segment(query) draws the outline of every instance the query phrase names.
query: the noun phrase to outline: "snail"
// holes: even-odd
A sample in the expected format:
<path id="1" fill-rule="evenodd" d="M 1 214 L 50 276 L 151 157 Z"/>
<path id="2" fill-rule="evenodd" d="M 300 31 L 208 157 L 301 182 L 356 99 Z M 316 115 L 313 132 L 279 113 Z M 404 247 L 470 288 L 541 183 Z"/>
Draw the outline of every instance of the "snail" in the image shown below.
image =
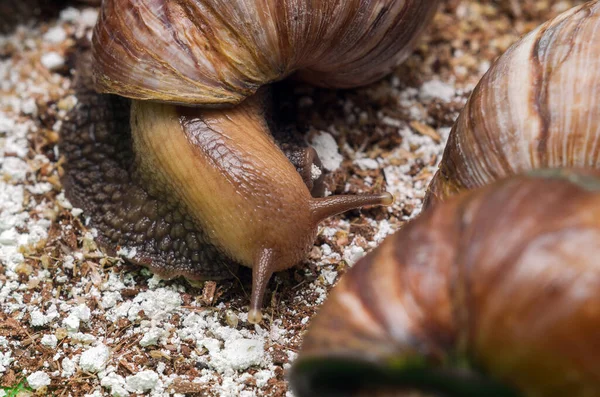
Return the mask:
<path id="1" fill-rule="evenodd" d="M 368 205 L 390 205 L 393 197 L 388 193 L 342 196 L 315 197 L 320 189 L 318 159 L 313 148 L 288 147 L 285 154 L 272 138 L 268 88 L 259 87 L 295 73 L 298 79 L 326 86 L 344 88 L 367 84 L 387 74 L 409 54 L 417 37 L 434 14 L 438 1 L 360 0 L 294 1 L 270 2 L 255 0 L 220 1 L 216 0 L 104 0 L 92 40 L 93 61 L 82 66 L 77 91 L 80 100 L 63 129 L 60 145 L 66 158 L 63 182 L 69 200 L 87 213 L 100 232 L 100 242 L 112 252 L 119 246 L 129 247 L 132 262 L 145 265 L 166 278 L 181 276 L 194 280 L 231 278 L 239 264 L 252 268 L 253 278 L 248 321 L 260 323 L 263 294 L 272 273 L 292 267 L 303 259 L 316 237 L 318 223 L 331 215 Z"/>
<path id="2" fill-rule="evenodd" d="M 429 188 L 428 203 L 443 199 L 463 190 L 478 187 L 507 176 L 538 168 L 573 167 L 587 167 L 598 168 L 600 164 L 600 131 L 597 124 L 600 119 L 600 13 L 600 1 L 591 1 L 563 13 L 525 36 L 496 61 L 475 89 L 452 129 L 439 168 Z"/>
<path id="3" fill-rule="evenodd" d="M 557 396 L 587 397 L 600 396 L 600 338 L 600 172 L 593 170 L 544 169 L 510 177 L 478 189 L 463 193 L 432 206 L 383 242 L 380 247 L 363 258 L 343 276 L 309 326 L 298 358 L 292 367 L 290 381 L 296 396 L 322 396 L 379 395 L 401 395 L 399 390 L 409 386 L 450 396 Z"/>

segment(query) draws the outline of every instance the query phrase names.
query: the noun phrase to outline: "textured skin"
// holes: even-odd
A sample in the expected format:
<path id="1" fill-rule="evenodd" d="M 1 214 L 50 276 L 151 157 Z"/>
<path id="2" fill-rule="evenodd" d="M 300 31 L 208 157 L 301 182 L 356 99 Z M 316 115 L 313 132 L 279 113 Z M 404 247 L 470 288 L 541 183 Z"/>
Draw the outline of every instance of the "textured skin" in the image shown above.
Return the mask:
<path id="1" fill-rule="evenodd" d="M 145 179 L 137 173 L 131 145 L 129 121 L 130 117 L 130 101 L 116 96 L 96 94 L 92 89 L 92 80 L 90 74 L 90 54 L 86 53 L 78 58 L 78 72 L 75 83 L 78 104 L 71 112 L 61 131 L 60 149 L 65 158 L 63 182 L 67 196 L 73 205 L 83 209 L 85 215 L 91 217 L 91 225 L 100 231 L 99 240 L 103 247 L 113 254 L 120 247 L 135 248 L 137 253 L 130 261 L 149 267 L 164 277 L 184 276 L 189 279 L 220 279 L 232 276 L 239 265 L 233 262 L 214 247 L 189 215 L 182 203 L 171 196 L 160 194 L 161 186 L 144 186 L 141 181 Z M 295 159 L 294 164 L 299 171 L 312 166 L 301 161 L 306 158 L 306 148 L 297 145 L 298 141 L 291 139 L 287 146 L 287 154 Z"/>
<path id="2" fill-rule="evenodd" d="M 501 178 L 536 168 L 577 167 L 600 168 L 600 32 L 600 1 L 591 1 L 581 6 L 573 8 L 539 27 L 514 45 L 493 65 L 474 91 L 451 132 L 439 169 L 430 186 L 429 198 L 443 199 L 460 191 L 485 185 Z"/>

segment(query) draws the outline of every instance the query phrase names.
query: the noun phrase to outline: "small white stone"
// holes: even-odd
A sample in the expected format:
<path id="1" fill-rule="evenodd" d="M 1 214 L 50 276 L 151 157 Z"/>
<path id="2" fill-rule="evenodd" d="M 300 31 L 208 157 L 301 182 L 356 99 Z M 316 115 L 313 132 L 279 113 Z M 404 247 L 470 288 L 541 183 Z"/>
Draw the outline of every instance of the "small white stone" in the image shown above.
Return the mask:
<path id="1" fill-rule="evenodd" d="M 76 371 L 76 359 L 75 361 L 67 357 L 62 360 L 62 371 L 61 376 L 64 377 L 69 377 L 73 375 Z"/>
<path id="2" fill-rule="evenodd" d="M 51 381 L 49 375 L 42 371 L 36 371 L 27 377 L 27 381 L 29 385 L 32 389 L 37 390 L 43 387 L 50 385 Z"/>
<path id="3" fill-rule="evenodd" d="M 12 353 L 13 352 L 9 351 L 5 353 L 0 353 L 0 373 L 2 373 L 6 371 L 12 363 L 15 360 L 11 357 Z"/>
<path id="4" fill-rule="evenodd" d="M 140 346 L 145 347 L 153 345 L 156 345 L 163 333 L 163 330 L 159 328 L 151 328 L 148 332 L 147 331 L 139 342 Z"/>
<path id="5" fill-rule="evenodd" d="M 126 377 L 126 383 L 128 387 L 132 390 L 136 392 L 144 392 L 149 391 L 155 388 L 158 382 L 159 377 L 157 373 L 151 370 L 145 370 L 134 375 Z"/>
<path id="6" fill-rule="evenodd" d="M 354 164 L 358 166 L 361 170 L 375 170 L 379 169 L 379 164 L 376 159 L 364 158 L 362 159 L 358 159 L 354 160 Z"/>
<path id="7" fill-rule="evenodd" d="M 311 164 L 311 180 L 316 181 L 322 174 L 321 168 L 320 170 L 319 167 L 314 164 Z"/>
<path id="8" fill-rule="evenodd" d="M 60 12 L 60 20 L 66 21 L 69 22 L 75 22 L 79 19 L 81 14 L 79 10 L 73 7 L 68 7 Z"/>
<path id="9" fill-rule="evenodd" d="M 353 266 L 357 261 L 365 255 L 365 252 L 363 248 L 358 246 L 352 246 L 348 248 L 345 248 L 344 251 L 343 258 L 349 266 Z"/>
<path id="10" fill-rule="evenodd" d="M 52 191 L 53 187 L 50 183 L 45 182 L 41 182 L 31 186 L 26 186 L 27 190 L 31 193 L 37 195 L 39 195 L 47 193 L 51 191 Z"/>
<path id="11" fill-rule="evenodd" d="M 450 102 L 455 95 L 455 91 L 454 87 L 450 85 L 439 80 L 432 80 L 423 84 L 419 94 L 419 98 L 424 101 L 429 101 L 433 99 L 439 99 L 445 102 Z"/>
<path id="12" fill-rule="evenodd" d="M 66 197 L 65 196 L 63 191 L 56 196 L 57 203 L 61 206 L 66 209 L 72 209 L 73 207 L 72 205 Z"/>
<path id="13" fill-rule="evenodd" d="M 321 269 L 321 274 L 325 280 L 329 285 L 333 285 L 337 277 L 338 273 L 337 271 L 328 269 Z"/>
<path id="14" fill-rule="evenodd" d="M 83 209 L 79 208 L 73 208 L 71 211 L 71 212 L 74 217 L 78 217 L 83 213 Z"/>
<path id="15" fill-rule="evenodd" d="M 113 372 L 102 378 L 101 382 L 101 386 L 105 388 L 110 389 L 111 395 L 117 397 L 124 397 L 129 396 L 129 392 L 126 389 L 125 379 L 121 376 Z"/>
<path id="16" fill-rule="evenodd" d="M 321 131 L 312 138 L 311 144 L 317 152 L 318 155 L 324 168 L 330 171 L 333 171 L 339 168 L 343 160 L 343 158 L 339 152 L 337 143 L 331 134 Z"/>
<path id="17" fill-rule="evenodd" d="M 42 345 L 49 347 L 53 349 L 56 348 L 57 344 L 58 341 L 56 336 L 47 334 L 42 337 L 41 342 Z"/>
<path id="18" fill-rule="evenodd" d="M 91 312 L 89 308 L 84 304 L 80 304 L 80 305 L 73 309 L 72 310 L 71 312 L 77 316 L 80 320 L 86 322 L 90 320 Z"/>
<path id="19" fill-rule="evenodd" d="M 117 303 L 118 301 L 122 300 L 121 294 L 118 292 L 108 291 L 104 293 L 103 292 L 101 304 L 102 308 L 107 309 L 114 307 Z"/>
<path id="20" fill-rule="evenodd" d="M 34 98 L 30 98 L 28 99 L 23 101 L 21 105 L 21 110 L 24 114 L 36 116 L 38 112 L 38 110 L 36 102 Z"/>
<path id="21" fill-rule="evenodd" d="M 229 340 L 225 342 L 225 348 L 223 351 L 223 357 L 230 365 L 234 370 L 244 370 L 254 365 L 258 365 L 262 362 L 264 355 L 263 341 L 255 339 L 238 339 L 236 340 Z"/>
<path id="22" fill-rule="evenodd" d="M 67 34 L 61 26 L 56 26 L 51 28 L 44 34 L 43 39 L 48 42 L 50 43 L 57 44 L 63 42 L 66 38 Z"/>
<path id="23" fill-rule="evenodd" d="M 77 333 L 70 334 L 70 337 L 72 342 L 76 342 L 84 344 L 90 344 L 96 341 L 97 339 L 94 335 L 82 333 L 80 332 L 75 332 Z"/>
<path id="24" fill-rule="evenodd" d="M 79 331 L 80 321 L 76 313 L 71 312 L 68 317 L 63 320 L 63 325 L 66 327 L 67 331 L 73 333 Z"/>
<path id="25" fill-rule="evenodd" d="M 98 17 L 98 12 L 96 9 L 90 8 L 86 8 L 81 14 L 81 18 L 80 20 L 82 24 L 88 27 L 93 27 L 96 23 L 96 21 Z"/>
<path id="26" fill-rule="evenodd" d="M 86 372 L 96 373 L 104 369 L 110 357 L 110 350 L 106 345 L 100 344 L 97 346 L 89 349 L 82 353 L 81 355 L 79 364 L 81 369 Z"/>
<path id="27" fill-rule="evenodd" d="M 65 61 L 64 57 L 59 54 L 55 52 L 48 52 L 41 57 L 41 62 L 43 66 L 52 71 L 59 69 L 64 65 Z"/>
<path id="28" fill-rule="evenodd" d="M 47 318 L 43 313 L 36 309 L 35 311 L 31 312 L 30 317 L 30 322 L 31 326 L 36 327 L 43 326 L 48 323 L 48 319 Z"/>
<path id="29" fill-rule="evenodd" d="M 126 247 L 120 247 L 116 254 L 119 256 L 122 256 L 129 259 L 133 259 L 137 253 L 137 249 L 135 247 L 130 249 Z"/>

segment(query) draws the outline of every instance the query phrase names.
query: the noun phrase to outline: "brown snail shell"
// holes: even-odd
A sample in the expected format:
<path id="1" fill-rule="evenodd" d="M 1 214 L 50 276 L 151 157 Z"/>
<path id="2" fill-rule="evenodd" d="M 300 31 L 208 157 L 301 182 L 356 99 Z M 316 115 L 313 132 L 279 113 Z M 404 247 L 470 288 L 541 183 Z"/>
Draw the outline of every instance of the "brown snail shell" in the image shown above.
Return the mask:
<path id="1" fill-rule="evenodd" d="M 291 383 L 297 396 L 330 395 L 351 395 L 355 390 L 367 389 L 374 394 L 377 390 L 410 385 L 458 396 L 491 396 L 586 397 L 600 396 L 600 341 L 598 334 L 600 323 L 600 179 L 597 171 L 555 170 L 537 170 L 529 175 L 515 176 L 452 198 L 431 207 L 358 262 L 341 280 L 312 322 L 304 338 L 302 350 L 291 372 Z"/>
<path id="2" fill-rule="evenodd" d="M 297 71 L 305 81 L 329 87 L 346 88 L 367 84 L 383 77 L 409 55 L 419 34 L 431 19 L 437 7 L 438 0 L 417 1 L 413 0 L 287 0 L 279 1 L 257 0 L 189 0 L 178 1 L 156 0 L 105 0 L 94 33 L 93 46 L 96 62 L 93 66 L 99 91 L 139 99 L 149 99 L 187 104 L 216 105 L 238 103 L 255 92 L 261 86 L 286 77 Z"/>
<path id="3" fill-rule="evenodd" d="M 566 12 L 536 29 L 514 45 L 496 61 L 475 89 L 452 130 L 438 171 L 431 184 L 428 200 L 441 199 L 463 190 L 482 186 L 503 177 L 537 168 L 572 167 L 587 167 L 598 168 L 600 164 L 600 105 L 598 101 L 600 97 L 600 1 L 591 1 Z"/>

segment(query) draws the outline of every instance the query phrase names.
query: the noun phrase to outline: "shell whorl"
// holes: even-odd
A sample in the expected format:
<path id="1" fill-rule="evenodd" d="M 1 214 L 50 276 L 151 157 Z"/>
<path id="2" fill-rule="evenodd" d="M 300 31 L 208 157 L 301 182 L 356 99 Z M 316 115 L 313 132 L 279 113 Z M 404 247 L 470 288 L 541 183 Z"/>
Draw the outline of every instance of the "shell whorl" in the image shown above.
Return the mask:
<path id="1" fill-rule="evenodd" d="M 105 0 L 94 32 L 93 45 L 95 59 L 94 72 L 97 80 L 96 87 L 100 92 L 113 93 L 132 98 L 187 104 L 218 105 L 238 103 L 256 91 L 261 85 L 284 78 L 297 70 L 306 81 L 326 86 L 342 88 L 367 84 L 384 76 L 410 54 L 416 38 L 433 16 L 439 0 L 329 0 L 321 1 L 299 0 L 191 0 L 177 1 L 155 0 Z"/>
<path id="2" fill-rule="evenodd" d="M 343 277 L 313 321 L 304 339 L 302 350 L 292 374 L 292 383 L 302 397 L 336 379 L 353 379 L 335 372 L 350 370 L 356 365 L 389 381 L 425 387 L 441 386 L 435 380 L 445 379 L 442 390 L 454 395 L 515 395 L 511 394 L 459 393 L 450 381 L 471 380 L 469 374 L 487 374 L 494 382 L 502 382 L 521 391 L 524 396 L 596 396 L 600 387 L 600 367 L 596 364 L 600 349 L 596 330 L 600 321 L 600 174 L 589 171 L 581 173 L 549 169 L 536 175 L 513 177 L 456 197 L 432 207 L 387 240 L 376 250 L 365 257 Z M 356 386 L 369 381 L 356 375 Z"/>
<path id="3" fill-rule="evenodd" d="M 453 128 L 438 171 L 431 185 L 431 195 L 443 198 L 462 190 L 481 186 L 503 177 L 542 167 L 587 167 L 598 168 L 600 164 L 600 1 L 592 1 L 564 13 L 536 29 L 514 45 L 493 65 L 475 89 Z"/>

